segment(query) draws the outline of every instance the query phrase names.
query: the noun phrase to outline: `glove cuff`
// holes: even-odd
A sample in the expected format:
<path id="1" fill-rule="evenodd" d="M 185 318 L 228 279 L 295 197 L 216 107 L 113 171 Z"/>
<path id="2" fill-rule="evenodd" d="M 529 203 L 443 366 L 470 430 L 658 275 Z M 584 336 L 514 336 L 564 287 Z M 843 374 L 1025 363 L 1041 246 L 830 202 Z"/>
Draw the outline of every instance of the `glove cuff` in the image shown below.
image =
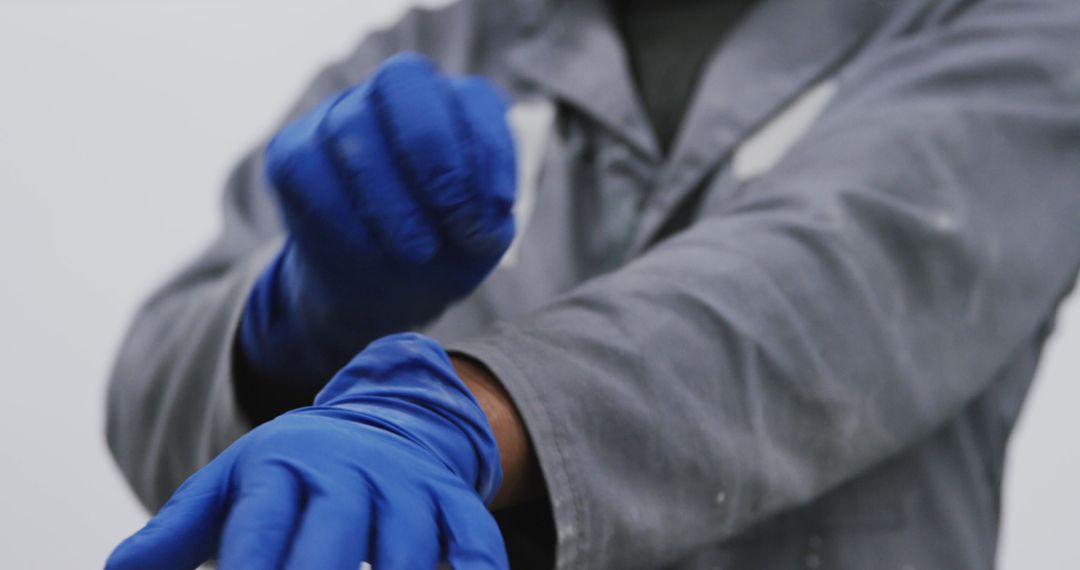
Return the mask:
<path id="1" fill-rule="evenodd" d="M 456 373 L 446 352 L 437 342 L 420 334 L 406 333 L 388 336 L 373 343 L 337 374 L 316 398 L 315 405 L 354 412 L 357 420 L 392 431 L 417 443 L 435 455 L 451 470 L 477 491 L 486 504 L 491 504 L 501 484 L 502 474 L 498 445 L 487 418 L 479 403 Z"/>

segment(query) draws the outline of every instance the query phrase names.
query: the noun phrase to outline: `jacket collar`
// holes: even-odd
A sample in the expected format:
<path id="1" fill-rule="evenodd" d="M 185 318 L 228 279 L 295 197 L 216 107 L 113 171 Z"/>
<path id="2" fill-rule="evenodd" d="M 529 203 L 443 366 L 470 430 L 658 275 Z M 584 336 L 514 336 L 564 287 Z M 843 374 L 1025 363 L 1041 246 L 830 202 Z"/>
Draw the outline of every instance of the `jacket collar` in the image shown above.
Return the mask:
<path id="1" fill-rule="evenodd" d="M 534 0 L 544 9 L 529 38 L 511 48 L 508 59 L 512 72 L 559 100 L 572 106 L 645 155 L 655 159 L 659 157 L 659 148 L 636 91 L 623 46 L 606 3 L 601 0 Z"/>
<path id="2" fill-rule="evenodd" d="M 877 27 L 891 9 L 891 3 L 867 0 L 759 0 L 719 45 L 702 72 L 696 94 L 668 158 L 664 161 L 655 191 L 650 196 L 633 249 L 645 247 L 671 213 L 684 200 L 731 154 L 738 144 L 808 88 L 837 68 Z M 636 91 L 623 46 L 604 0 L 520 0 L 544 7 L 530 37 L 513 47 L 508 57 L 512 71 L 522 78 L 582 112 L 647 157 L 660 164 L 660 150 Z"/>
<path id="3" fill-rule="evenodd" d="M 761 0 L 720 46 L 703 72 L 695 101 L 689 109 L 669 160 L 665 163 L 657 190 L 651 195 L 632 247 L 636 251 L 648 246 L 675 209 L 706 181 L 719 165 L 728 159 L 741 143 L 805 91 L 837 70 L 878 27 L 890 10 L 891 3 L 863 0 Z"/>

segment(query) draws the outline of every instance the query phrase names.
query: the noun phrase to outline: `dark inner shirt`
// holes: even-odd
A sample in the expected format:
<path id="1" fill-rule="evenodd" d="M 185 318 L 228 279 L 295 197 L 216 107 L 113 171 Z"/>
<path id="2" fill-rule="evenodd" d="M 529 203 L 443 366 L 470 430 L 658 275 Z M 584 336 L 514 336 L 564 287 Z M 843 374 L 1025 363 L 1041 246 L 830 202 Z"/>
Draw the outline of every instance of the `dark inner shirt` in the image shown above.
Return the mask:
<path id="1" fill-rule="evenodd" d="M 753 2 L 753 0 L 609 0 L 616 23 L 623 40 L 638 92 L 662 150 L 667 153 L 673 143 L 687 109 L 691 104 L 701 71 L 714 49 L 725 34 Z"/>

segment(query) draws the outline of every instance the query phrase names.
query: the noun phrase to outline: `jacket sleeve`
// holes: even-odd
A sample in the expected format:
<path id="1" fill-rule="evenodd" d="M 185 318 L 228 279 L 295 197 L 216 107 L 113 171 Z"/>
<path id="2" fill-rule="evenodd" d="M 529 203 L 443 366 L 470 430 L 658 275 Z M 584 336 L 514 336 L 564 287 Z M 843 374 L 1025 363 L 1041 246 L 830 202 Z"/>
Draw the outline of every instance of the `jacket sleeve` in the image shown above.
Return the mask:
<path id="1" fill-rule="evenodd" d="M 556 523 L 558 568 L 662 568 L 709 544 L 719 543 L 780 512 L 802 506 L 928 436 L 970 403 L 1052 315 L 1076 279 L 1080 253 L 1080 4 L 1072 1 L 967 1 L 947 23 L 870 46 L 842 72 L 840 93 L 807 137 L 773 170 L 709 209 L 688 229 L 655 246 L 622 270 L 594 280 L 526 318 L 499 325 L 497 332 L 452 347 L 483 362 L 502 380 L 522 413 L 544 474 Z"/>
<path id="2" fill-rule="evenodd" d="M 232 351 L 235 333 L 250 287 L 279 247 L 284 230 L 263 174 L 262 144 L 241 162 L 229 179 L 224 194 L 224 229 L 210 247 L 147 301 L 138 312 L 117 356 L 107 395 L 107 440 L 116 461 L 143 503 L 155 511 L 187 476 L 201 467 L 252 426 L 237 397 Z M 427 53 L 450 69 L 463 66 L 472 46 L 459 40 L 462 34 L 469 34 L 477 2 L 466 0 L 438 10 L 414 10 L 389 29 L 370 35 L 349 57 L 319 73 L 286 119 L 294 119 L 328 96 L 366 79 L 389 55 L 408 49 Z M 292 407 L 311 402 L 299 400 Z"/>

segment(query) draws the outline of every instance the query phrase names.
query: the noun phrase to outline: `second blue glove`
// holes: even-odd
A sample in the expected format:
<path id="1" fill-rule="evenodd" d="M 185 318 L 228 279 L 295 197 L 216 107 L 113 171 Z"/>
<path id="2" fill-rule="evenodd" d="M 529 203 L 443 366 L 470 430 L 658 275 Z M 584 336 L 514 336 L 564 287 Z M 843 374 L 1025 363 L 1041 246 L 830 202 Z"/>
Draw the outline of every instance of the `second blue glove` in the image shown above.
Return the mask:
<path id="1" fill-rule="evenodd" d="M 288 228 L 289 240 L 255 285 L 243 314 L 238 343 L 248 364 L 263 376 L 317 388 L 370 340 L 425 324 L 478 286 L 495 266 L 514 238 L 513 204 L 516 180 L 515 150 L 505 117 L 506 104 L 501 94 L 485 79 L 442 76 L 430 61 L 411 53 L 390 58 L 368 82 L 337 95 L 279 133 L 267 148 L 267 170 Z"/>

